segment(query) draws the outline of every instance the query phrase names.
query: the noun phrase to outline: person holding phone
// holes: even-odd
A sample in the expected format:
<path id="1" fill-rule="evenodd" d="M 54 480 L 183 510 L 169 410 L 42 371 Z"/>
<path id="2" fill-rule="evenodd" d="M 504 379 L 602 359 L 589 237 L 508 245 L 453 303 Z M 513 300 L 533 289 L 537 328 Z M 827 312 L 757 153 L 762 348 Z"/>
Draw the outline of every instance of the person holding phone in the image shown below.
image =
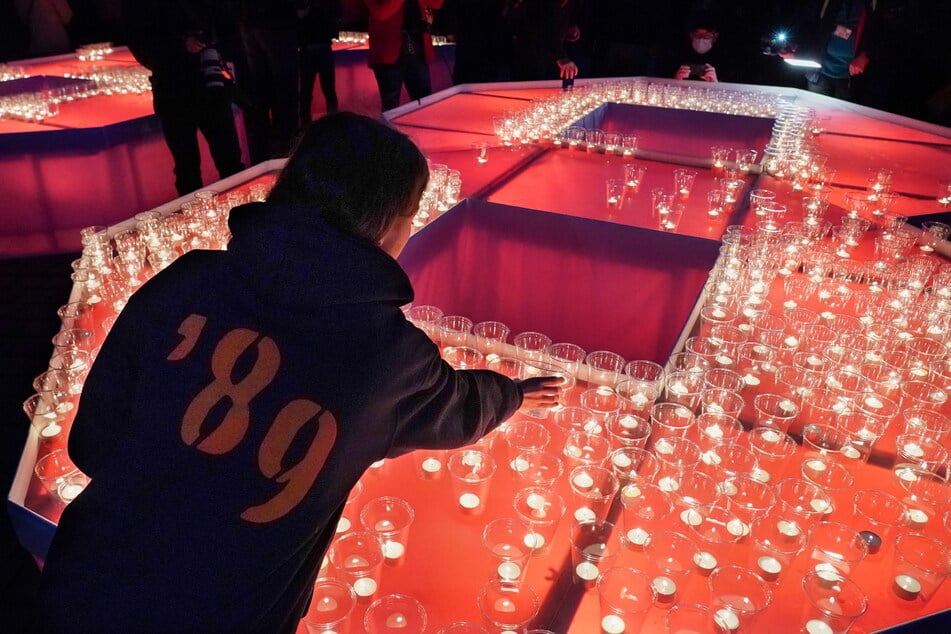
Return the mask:
<path id="1" fill-rule="evenodd" d="M 721 32 L 718 19 L 712 13 L 699 15 L 689 21 L 684 35 L 675 42 L 667 56 L 666 71 L 665 75 L 681 80 L 695 80 L 715 83 L 720 81 L 722 69 L 727 69 L 727 81 L 734 79 L 732 71 L 737 65 L 730 60 L 728 50 L 720 41 Z"/>

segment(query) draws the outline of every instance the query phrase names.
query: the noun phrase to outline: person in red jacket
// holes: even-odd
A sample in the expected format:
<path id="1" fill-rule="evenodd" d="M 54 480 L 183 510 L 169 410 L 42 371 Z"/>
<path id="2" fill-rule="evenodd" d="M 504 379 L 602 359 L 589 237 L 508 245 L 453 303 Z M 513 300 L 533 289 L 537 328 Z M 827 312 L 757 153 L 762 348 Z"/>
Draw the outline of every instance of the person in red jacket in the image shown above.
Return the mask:
<path id="1" fill-rule="evenodd" d="M 444 0 L 364 0 L 369 12 L 369 51 L 368 64 L 373 71 L 380 91 L 382 111 L 398 107 L 403 84 L 412 100 L 418 100 L 432 93 L 429 65 L 435 57 L 429 30 L 433 19 L 433 11 L 442 7 Z"/>

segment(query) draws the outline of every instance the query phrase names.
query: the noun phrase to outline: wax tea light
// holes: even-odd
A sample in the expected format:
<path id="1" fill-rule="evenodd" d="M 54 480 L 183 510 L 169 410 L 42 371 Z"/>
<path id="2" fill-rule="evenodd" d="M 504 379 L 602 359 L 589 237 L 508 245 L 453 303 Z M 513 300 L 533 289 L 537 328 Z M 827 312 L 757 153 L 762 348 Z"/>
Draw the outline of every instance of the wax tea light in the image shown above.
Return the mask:
<path id="1" fill-rule="evenodd" d="M 664 603 L 673 601 L 677 591 L 677 583 L 672 579 L 665 576 L 657 576 L 652 581 L 652 586 L 655 591 L 658 602 Z"/>
<path id="2" fill-rule="evenodd" d="M 896 593 L 900 597 L 907 600 L 911 600 L 916 599 L 921 590 L 921 584 L 918 579 L 910 575 L 900 574 L 895 577 L 894 582 L 894 588 Z"/>
<path id="3" fill-rule="evenodd" d="M 757 559 L 757 568 L 760 575 L 765 581 L 774 581 L 778 578 L 779 574 L 782 570 L 782 563 L 777 559 L 770 556 L 762 556 Z"/>

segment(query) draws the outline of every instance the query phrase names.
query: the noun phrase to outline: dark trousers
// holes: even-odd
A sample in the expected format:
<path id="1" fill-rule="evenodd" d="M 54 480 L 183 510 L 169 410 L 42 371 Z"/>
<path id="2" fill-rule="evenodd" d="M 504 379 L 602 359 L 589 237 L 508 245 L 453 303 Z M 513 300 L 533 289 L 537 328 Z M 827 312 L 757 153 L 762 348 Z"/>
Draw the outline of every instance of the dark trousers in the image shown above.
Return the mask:
<path id="1" fill-rule="evenodd" d="M 396 108 L 399 104 L 402 86 L 405 85 L 411 100 L 418 100 L 432 93 L 430 73 L 428 64 L 421 54 L 415 55 L 403 55 L 395 64 L 375 64 L 372 68 L 380 91 L 382 110 L 384 111 Z"/>
<path id="2" fill-rule="evenodd" d="M 320 88 L 325 100 L 326 109 L 328 113 L 337 111 L 339 106 L 335 88 L 335 65 L 332 50 L 330 43 L 304 44 L 300 50 L 300 97 L 299 101 L 300 109 L 300 120 L 302 124 L 310 121 L 315 79 L 319 76 Z"/>
<path id="3" fill-rule="evenodd" d="M 243 87 L 248 105 L 244 114 L 251 162 L 255 164 L 273 158 L 287 156 L 293 144 L 298 126 L 298 58 L 296 46 L 297 36 L 295 30 L 261 28 L 248 24 L 241 24 L 240 32 L 246 58 L 248 77 L 237 79 Z"/>
<path id="4" fill-rule="evenodd" d="M 814 92 L 842 100 L 850 101 L 854 101 L 851 78 L 832 78 L 818 72 L 807 76 L 807 87 L 809 91 Z"/>
<path id="5" fill-rule="evenodd" d="M 153 107 L 162 127 L 164 138 L 173 158 L 176 190 L 180 196 L 202 188 L 200 154 L 197 133 L 201 132 L 207 143 L 219 176 L 224 178 L 244 169 L 241 159 L 241 152 L 230 99 L 225 91 L 206 88 L 201 84 L 187 85 L 168 84 L 153 80 Z"/>

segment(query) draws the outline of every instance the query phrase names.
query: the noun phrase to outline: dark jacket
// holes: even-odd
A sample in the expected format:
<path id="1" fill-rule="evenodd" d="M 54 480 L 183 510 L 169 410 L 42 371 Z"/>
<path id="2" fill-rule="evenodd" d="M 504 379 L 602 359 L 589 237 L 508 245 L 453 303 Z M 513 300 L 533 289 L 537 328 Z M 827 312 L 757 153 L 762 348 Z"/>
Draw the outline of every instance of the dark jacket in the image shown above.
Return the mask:
<path id="1" fill-rule="evenodd" d="M 69 454 L 93 482 L 64 512 L 46 562 L 41 593 L 42 631 L 95 632 L 292 632 L 302 614 L 321 561 L 351 488 L 372 462 L 423 447 L 452 448 L 472 442 L 510 416 L 521 403 L 521 391 L 512 380 L 488 371 L 455 371 L 440 358 L 438 349 L 399 309 L 414 297 L 409 280 L 398 264 L 375 245 L 338 233 L 310 210 L 254 202 L 231 212 L 233 239 L 227 251 L 194 251 L 186 254 L 136 292 L 116 322 L 89 375 L 69 438 Z"/>

